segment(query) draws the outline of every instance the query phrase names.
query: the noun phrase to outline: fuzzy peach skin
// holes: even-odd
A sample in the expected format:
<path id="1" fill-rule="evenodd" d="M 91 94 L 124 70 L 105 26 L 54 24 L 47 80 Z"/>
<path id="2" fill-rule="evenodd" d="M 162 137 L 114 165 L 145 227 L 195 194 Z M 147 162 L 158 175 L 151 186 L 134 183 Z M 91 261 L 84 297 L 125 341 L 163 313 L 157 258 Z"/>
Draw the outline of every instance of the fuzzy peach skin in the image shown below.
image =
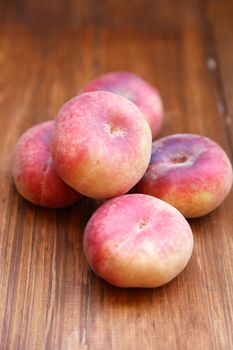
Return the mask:
<path id="1" fill-rule="evenodd" d="M 96 210 L 90 219 L 86 227 L 84 235 L 84 250 L 88 262 L 95 273 L 113 285 L 121 287 L 157 287 L 166 284 L 178 275 L 184 268 L 187 264 L 191 256 L 193 249 L 193 237 L 191 229 L 188 223 L 179 211 L 170 205 L 154 197 L 141 194 L 128 194 L 110 200 Z"/>
<path id="2" fill-rule="evenodd" d="M 101 76 L 87 84 L 81 92 L 99 91 L 101 90 L 110 91 L 120 95 L 124 96 L 136 104 L 143 113 L 149 124 L 151 128 L 153 140 L 156 137 L 161 128 L 163 121 L 163 106 L 161 97 L 157 89 L 151 85 L 135 74 L 128 72 L 112 72 Z"/>
<path id="3" fill-rule="evenodd" d="M 224 150 L 215 142 L 203 136 L 191 134 L 177 134 L 165 137 L 158 140 L 153 143 L 152 154 L 149 166 L 146 173 L 136 187 L 135 191 L 155 196 L 173 205 L 186 217 L 190 218 L 202 216 L 212 211 L 221 204 L 228 194 L 232 185 L 232 169 L 231 164 Z"/>
<path id="4" fill-rule="evenodd" d="M 52 137 L 52 153 L 56 169 L 63 180 L 68 184 L 79 192 L 89 197 L 97 199 L 109 198 L 126 193 L 138 182 L 145 172 L 149 163 L 152 144 L 151 132 L 148 124 L 137 106 L 125 98 L 109 92 L 102 91 L 83 94 L 75 97 L 64 105 L 59 112 L 55 121 Z"/>
<path id="5" fill-rule="evenodd" d="M 50 143 L 51 133 L 54 123 L 53 121 L 49 121 L 38 124 L 27 130 L 20 138 L 16 145 L 13 156 L 12 169 L 13 177 L 17 190 L 24 198 L 33 203 L 39 205 L 54 208 L 62 207 L 70 205 L 77 201 L 82 196 L 71 188 L 60 179 L 55 171 L 50 150 Z"/>

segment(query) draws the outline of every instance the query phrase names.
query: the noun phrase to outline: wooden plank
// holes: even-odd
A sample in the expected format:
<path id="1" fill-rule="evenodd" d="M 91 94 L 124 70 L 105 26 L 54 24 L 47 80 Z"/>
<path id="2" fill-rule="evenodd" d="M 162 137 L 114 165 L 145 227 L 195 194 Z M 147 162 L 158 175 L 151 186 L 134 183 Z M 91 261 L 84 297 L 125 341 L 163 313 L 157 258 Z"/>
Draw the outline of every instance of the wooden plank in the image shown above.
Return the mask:
<path id="1" fill-rule="evenodd" d="M 180 276 L 166 286 L 153 290 L 129 290 L 116 288 L 107 284 L 88 269 L 82 250 L 82 236 L 85 224 L 98 203 L 87 199 L 69 208 L 58 210 L 49 210 L 33 206 L 19 197 L 13 185 L 10 172 L 11 156 L 15 141 L 24 130 L 35 123 L 53 118 L 61 105 L 79 91 L 86 82 L 98 75 L 111 70 L 129 70 L 138 73 L 160 89 L 165 105 L 165 124 L 160 136 L 180 132 L 193 132 L 207 135 L 221 144 L 233 161 L 233 139 L 231 118 L 233 114 L 232 93 L 233 80 L 232 5 L 230 1 L 177 1 L 175 7 L 171 0 L 119 2 L 106 1 L 100 6 L 98 1 L 49 1 L 32 2 L 24 0 L 17 3 L 0 1 L 0 162 L 1 166 L 0 177 L 0 220 L 1 224 L 0 245 L 0 348 L 4 350 L 72 349 L 87 349 L 92 350 L 113 349 L 187 349 L 224 350 L 233 348 L 233 304 L 231 295 L 233 290 L 232 192 L 221 207 L 208 216 L 190 221 L 195 239 L 195 249 L 190 264 Z"/>

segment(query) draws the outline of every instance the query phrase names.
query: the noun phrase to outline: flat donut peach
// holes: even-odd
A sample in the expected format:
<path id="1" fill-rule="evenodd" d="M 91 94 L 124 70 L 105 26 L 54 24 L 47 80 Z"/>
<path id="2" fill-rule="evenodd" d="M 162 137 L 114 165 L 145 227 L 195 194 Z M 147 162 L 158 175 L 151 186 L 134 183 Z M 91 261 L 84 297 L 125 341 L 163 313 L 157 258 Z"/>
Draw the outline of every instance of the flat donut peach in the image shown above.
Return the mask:
<path id="1" fill-rule="evenodd" d="M 84 250 L 88 262 L 95 273 L 113 285 L 121 287 L 144 287 L 148 288 L 161 286 L 167 283 L 177 276 L 186 266 L 191 256 L 193 249 L 193 237 L 191 229 L 188 223 L 180 212 L 170 205 L 154 197 L 142 194 L 128 194 L 110 200 L 97 209 L 88 222 L 84 234 Z"/>
<path id="2" fill-rule="evenodd" d="M 151 128 L 153 140 L 157 135 L 162 127 L 163 121 L 163 105 L 161 97 L 157 89 L 148 83 L 137 75 L 129 72 L 110 72 L 112 73 L 105 74 L 97 78 L 86 85 L 82 91 L 82 92 L 99 91 L 101 90 L 108 91 L 124 96 L 136 104 L 143 113 Z"/>
<path id="3" fill-rule="evenodd" d="M 64 207 L 73 204 L 82 196 L 70 187 L 59 178 L 55 170 L 50 151 L 50 142 L 51 134 L 54 123 L 53 121 L 49 121 L 38 124 L 27 130 L 21 137 L 17 143 L 14 152 L 12 166 L 13 177 L 17 190 L 24 198 L 33 203 L 39 205 L 54 208 Z"/>
<path id="4" fill-rule="evenodd" d="M 169 136 L 159 139 L 153 143 L 152 154 L 149 166 L 144 176 L 136 186 L 135 191 L 155 196 L 173 205 L 186 217 L 192 218 L 202 216 L 211 212 L 221 204 L 228 194 L 232 185 L 232 169 L 231 164 L 224 150 L 215 142 L 203 136 L 191 134 L 178 134 Z"/>
<path id="5" fill-rule="evenodd" d="M 56 118 L 52 136 L 51 146 L 53 159 L 57 172 L 64 181 L 79 192 L 89 197 L 99 199 L 109 198 L 126 193 L 139 181 L 145 172 L 149 163 L 152 145 L 151 132 L 148 124 L 137 106 L 125 98 L 106 91 L 97 91 L 83 94 L 73 98 L 64 105 L 59 112 Z"/>

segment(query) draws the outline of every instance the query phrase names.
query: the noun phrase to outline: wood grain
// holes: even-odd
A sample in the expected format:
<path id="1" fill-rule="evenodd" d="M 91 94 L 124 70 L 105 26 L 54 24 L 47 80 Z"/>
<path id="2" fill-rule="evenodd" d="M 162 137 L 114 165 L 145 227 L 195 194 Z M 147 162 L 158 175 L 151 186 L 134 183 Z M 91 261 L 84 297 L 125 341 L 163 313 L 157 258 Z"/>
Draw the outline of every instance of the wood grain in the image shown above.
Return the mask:
<path id="1" fill-rule="evenodd" d="M 114 288 L 93 274 L 88 268 L 82 249 L 82 237 L 85 223 L 98 204 L 86 198 L 68 209 L 50 210 L 33 206 L 25 201 L 17 194 L 12 182 L 10 170 L 12 150 L 20 134 L 27 128 L 35 123 L 54 118 L 59 107 L 68 99 L 77 94 L 84 84 L 98 75 L 111 70 L 128 70 L 136 72 L 158 87 L 163 97 L 166 111 L 164 127 L 160 136 L 180 132 L 188 132 L 205 134 L 221 144 L 233 161 L 233 130 L 232 126 L 233 108 L 233 24 L 232 20 L 233 2 L 225 0 L 177 0 L 112 1 L 70 0 L 33 1 L 27 0 L 0 0 L 0 216 L 1 229 L 0 240 L 0 350 L 52 350 L 153 349 L 160 350 L 180 349 L 233 350 L 233 240 L 232 236 L 233 218 L 232 214 L 233 198 L 232 192 L 224 203 L 210 215 L 190 221 L 195 239 L 195 249 L 190 264 L 180 276 L 166 286 L 153 290 L 129 290 Z"/>

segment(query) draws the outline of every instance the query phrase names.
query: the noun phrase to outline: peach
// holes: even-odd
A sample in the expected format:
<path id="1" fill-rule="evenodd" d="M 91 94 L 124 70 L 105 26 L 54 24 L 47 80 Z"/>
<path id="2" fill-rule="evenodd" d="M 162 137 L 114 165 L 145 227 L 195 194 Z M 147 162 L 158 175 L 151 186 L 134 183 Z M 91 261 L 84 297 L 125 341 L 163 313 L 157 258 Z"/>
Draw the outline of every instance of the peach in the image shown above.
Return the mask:
<path id="1" fill-rule="evenodd" d="M 153 140 L 156 137 L 161 128 L 163 120 L 163 106 L 161 97 L 157 89 L 151 85 L 135 74 L 128 72 L 113 72 L 101 76 L 98 78 L 92 81 L 84 87 L 83 92 L 98 91 L 102 90 L 109 91 L 122 95 L 126 97 L 130 100 L 136 104 L 143 113 L 149 124 L 151 128 Z"/>
<path id="2" fill-rule="evenodd" d="M 82 196 L 71 188 L 60 179 L 55 171 L 50 151 L 50 142 L 51 134 L 54 123 L 53 121 L 47 121 L 39 124 L 27 130 L 21 137 L 17 143 L 14 151 L 12 167 L 13 177 L 16 187 L 19 192 L 24 198 L 33 203 L 39 205 L 54 208 L 67 206 L 77 201 Z"/>
<path id="3" fill-rule="evenodd" d="M 79 192 L 89 197 L 97 199 L 103 199 L 112 197 L 126 193 L 138 182 L 145 172 L 149 163 L 152 145 L 151 132 L 148 124 L 137 106 L 125 98 L 109 92 L 103 91 L 86 93 L 73 98 L 64 105 L 59 112 L 55 121 L 55 125 L 53 130 L 51 148 L 56 169 L 58 173 L 64 181 Z"/>
<path id="4" fill-rule="evenodd" d="M 88 262 L 95 273 L 113 285 L 120 287 L 155 287 L 163 285 L 167 283 L 177 276 L 186 266 L 191 256 L 193 249 L 193 237 L 191 229 L 188 223 L 180 212 L 169 204 L 154 197 L 142 194 L 128 194 L 110 200 L 97 209 L 88 222 L 84 234 L 84 250 Z"/>
<path id="5" fill-rule="evenodd" d="M 151 160 L 149 166 L 145 175 L 137 185 L 134 191 L 155 196 L 169 203 L 175 207 L 186 217 L 190 218 L 202 216 L 210 212 L 220 205 L 230 191 L 232 184 L 232 169 L 231 164 L 224 150 L 215 142 L 203 136 L 191 134 L 178 134 L 165 137 L 158 140 L 153 143 Z"/>

